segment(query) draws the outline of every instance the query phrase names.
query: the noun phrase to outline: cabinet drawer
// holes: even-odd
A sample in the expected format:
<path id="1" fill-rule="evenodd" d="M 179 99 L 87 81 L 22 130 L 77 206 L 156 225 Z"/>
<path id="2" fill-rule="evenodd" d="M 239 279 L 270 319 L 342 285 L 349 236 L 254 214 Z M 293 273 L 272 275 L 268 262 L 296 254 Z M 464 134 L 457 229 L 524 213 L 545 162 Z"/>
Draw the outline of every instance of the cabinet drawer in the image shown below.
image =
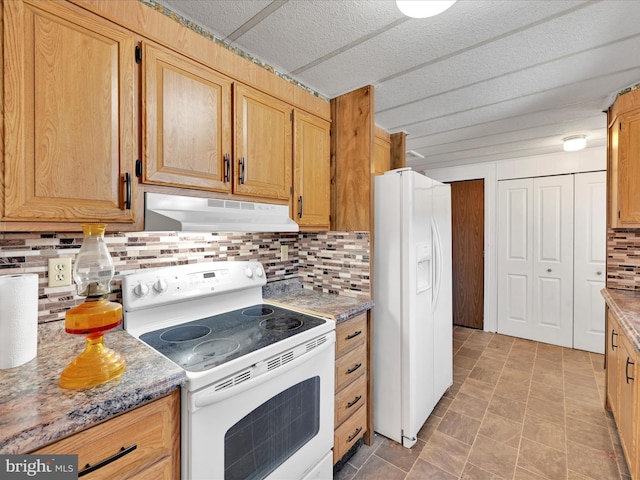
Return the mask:
<path id="1" fill-rule="evenodd" d="M 363 405 L 337 429 L 335 430 L 334 437 L 334 447 L 333 458 L 334 464 L 342 458 L 346 453 L 355 443 L 359 438 L 363 436 L 366 431 L 366 407 Z"/>
<path id="2" fill-rule="evenodd" d="M 340 357 L 345 352 L 365 342 L 367 337 L 367 314 L 363 313 L 348 320 L 337 324 L 336 329 L 336 357 Z"/>
<path id="3" fill-rule="evenodd" d="M 361 375 L 366 373 L 367 369 L 367 356 L 366 345 L 363 344 L 355 349 L 348 352 L 337 360 L 335 364 L 335 388 L 336 392 L 340 391 L 343 387 L 354 380 Z"/>
<path id="4" fill-rule="evenodd" d="M 338 426 L 362 406 L 366 404 L 367 400 L 366 376 L 362 375 L 353 382 L 349 384 L 336 395 L 335 400 L 335 425 Z"/>
<path id="5" fill-rule="evenodd" d="M 41 454 L 77 454 L 79 471 L 83 470 L 87 464 L 95 465 L 120 452 L 122 448 L 126 449 L 136 445 L 129 453 L 86 475 L 86 479 L 111 479 L 150 478 L 157 472 L 169 472 L 168 479 L 179 473 L 179 393 L 176 389 L 172 394 L 42 448 L 32 453 Z"/>

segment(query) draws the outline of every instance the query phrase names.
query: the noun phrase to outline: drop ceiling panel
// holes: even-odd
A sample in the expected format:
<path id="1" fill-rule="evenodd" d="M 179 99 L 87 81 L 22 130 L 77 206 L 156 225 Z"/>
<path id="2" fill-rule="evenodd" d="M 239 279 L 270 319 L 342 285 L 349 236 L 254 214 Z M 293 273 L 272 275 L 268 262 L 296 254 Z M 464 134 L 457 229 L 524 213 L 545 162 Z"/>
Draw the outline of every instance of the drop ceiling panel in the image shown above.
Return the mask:
<path id="1" fill-rule="evenodd" d="M 237 39 L 236 44 L 241 45 L 268 63 L 279 65 L 291 72 L 379 30 L 396 21 L 407 19 L 397 9 L 394 2 L 374 2 L 362 0 L 358 1 L 289 1 L 265 20 L 245 34 Z M 264 38 L 269 38 L 269 42 L 265 42 Z"/>
<path id="2" fill-rule="evenodd" d="M 424 160 L 408 159 L 408 165 L 446 165 L 558 152 L 562 149 L 559 139 L 569 134 L 588 134 L 588 146 L 606 145 L 605 117 L 602 113 L 622 88 L 640 83 L 640 58 L 637 53 L 640 42 L 640 1 L 614 0 L 587 1 L 533 0 L 459 0 L 440 16 L 424 19 L 407 19 L 396 8 L 392 0 L 160 0 L 164 5 L 223 39 L 233 35 L 233 45 L 290 76 L 329 99 L 365 85 L 375 85 L 375 124 L 391 132 L 406 131 L 408 147 L 430 157 Z"/>
<path id="3" fill-rule="evenodd" d="M 178 13 L 206 29 L 220 39 L 224 39 L 270 4 L 272 0 L 163 0 L 161 3 L 167 6 L 174 12 Z"/>

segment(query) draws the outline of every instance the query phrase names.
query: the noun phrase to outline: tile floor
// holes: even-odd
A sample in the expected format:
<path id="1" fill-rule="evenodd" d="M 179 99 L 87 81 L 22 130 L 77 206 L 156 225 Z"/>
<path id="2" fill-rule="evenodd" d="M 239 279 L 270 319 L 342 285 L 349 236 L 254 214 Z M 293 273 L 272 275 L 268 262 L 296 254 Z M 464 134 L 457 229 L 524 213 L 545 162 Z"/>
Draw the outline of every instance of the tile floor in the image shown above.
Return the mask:
<path id="1" fill-rule="evenodd" d="M 409 450 L 377 434 L 373 446 L 363 445 L 342 469 L 334 476 L 334 480 L 451 480 L 455 479 L 486 480 L 510 479 L 527 480 L 630 479 L 612 418 L 603 408 L 604 384 L 603 355 L 595 354 L 454 326 L 454 383 L 438 404 L 420 432 L 418 443 Z"/>

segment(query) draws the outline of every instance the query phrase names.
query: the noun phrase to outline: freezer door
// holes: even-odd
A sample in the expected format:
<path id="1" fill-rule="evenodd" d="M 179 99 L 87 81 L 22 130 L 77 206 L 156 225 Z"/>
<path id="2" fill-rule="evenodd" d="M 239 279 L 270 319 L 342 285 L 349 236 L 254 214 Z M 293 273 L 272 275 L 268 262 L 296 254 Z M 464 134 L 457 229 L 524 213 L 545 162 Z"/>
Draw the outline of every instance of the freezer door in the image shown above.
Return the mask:
<path id="1" fill-rule="evenodd" d="M 402 387 L 402 444 L 409 448 L 416 442 L 418 432 L 430 414 L 434 406 L 433 377 L 434 367 L 433 344 L 432 294 L 433 264 L 433 243 L 431 222 L 432 208 L 432 180 L 414 172 L 406 172 L 403 176 L 402 203 L 402 257 L 401 267 L 402 351 L 401 355 Z"/>

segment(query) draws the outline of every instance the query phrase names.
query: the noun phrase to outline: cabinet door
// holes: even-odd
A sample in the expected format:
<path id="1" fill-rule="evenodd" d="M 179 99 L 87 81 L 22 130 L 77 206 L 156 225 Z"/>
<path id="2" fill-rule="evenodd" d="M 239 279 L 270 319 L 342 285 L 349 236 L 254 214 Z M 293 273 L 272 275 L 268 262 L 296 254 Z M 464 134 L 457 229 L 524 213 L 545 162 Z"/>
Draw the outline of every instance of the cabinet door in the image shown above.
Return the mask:
<path id="1" fill-rule="evenodd" d="M 78 454 L 78 467 L 83 477 L 90 480 L 135 479 L 161 479 L 179 478 L 180 466 L 180 397 L 177 389 L 173 393 L 80 432 L 43 447 L 31 453 L 38 454 Z M 98 466 L 94 471 L 83 473 L 87 465 Z"/>
<path id="2" fill-rule="evenodd" d="M 144 72 L 143 76 L 145 124 L 144 161 L 144 182 L 224 192 L 231 192 L 230 156 L 231 152 L 231 81 L 207 68 L 169 51 L 145 43 L 143 52 Z"/>
<path id="3" fill-rule="evenodd" d="M 617 153 L 618 161 L 617 171 L 618 181 L 617 191 L 618 197 L 618 226 L 640 225 L 640 190 L 638 186 L 640 182 L 640 111 L 636 111 L 622 116 L 619 124 L 618 149 Z"/>
<path id="4" fill-rule="evenodd" d="M 325 230 L 329 228 L 330 200 L 330 160 L 329 123 L 318 118 L 296 111 L 294 119 L 294 194 L 293 199 L 294 213 L 293 217 L 301 227 L 314 227 Z"/>
<path id="5" fill-rule="evenodd" d="M 372 175 L 380 175 L 391 169 L 391 145 L 388 139 L 389 134 L 385 132 L 378 132 L 376 128 L 376 134 L 374 137 L 374 144 L 372 168 Z M 381 137 L 386 134 L 385 138 Z"/>
<path id="6" fill-rule="evenodd" d="M 36 2 L 4 1 L 4 118 L 5 122 L 4 207 L 3 216 L 4 220 L 62 222 L 80 221 L 133 222 L 131 205 L 131 182 L 125 187 L 125 179 L 133 170 L 135 144 L 134 113 L 134 40 L 132 35 L 95 17 L 82 14 L 60 2 Z"/>
<path id="7" fill-rule="evenodd" d="M 635 410 L 636 404 L 635 400 L 637 393 L 636 381 L 638 369 L 635 350 L 628 342 L 627 338 L 621 335 L 619 345 L 620 349 L 619 356 L 619 376 L 618 380 L 619 384 L 619 413 L 617 418 L 616 418 L 620 436 L 630 472 L 635 472 L 635 468 L 637 459 L 637 451 L 635 433 L 637 427 Z"/>
<path id="8" fill-rule="evenodd" d="M 612 315 L 607 311 L 606 353 L 607 385 L 607 389 L 606 394 L 607 398 L 607 402 L 613 413 L 616 420 L 619 425 L 619 387 L 618 368 L 620 353 L 620 328 Z"/>
<path id="9" fill-rule="evenodd" d="M 244 86 L 235 85 L 235 156 L 234 193 L 277 199 L 290 200 L 292 188 L 292 110 L 290 106 L 273 98 Z"/>

